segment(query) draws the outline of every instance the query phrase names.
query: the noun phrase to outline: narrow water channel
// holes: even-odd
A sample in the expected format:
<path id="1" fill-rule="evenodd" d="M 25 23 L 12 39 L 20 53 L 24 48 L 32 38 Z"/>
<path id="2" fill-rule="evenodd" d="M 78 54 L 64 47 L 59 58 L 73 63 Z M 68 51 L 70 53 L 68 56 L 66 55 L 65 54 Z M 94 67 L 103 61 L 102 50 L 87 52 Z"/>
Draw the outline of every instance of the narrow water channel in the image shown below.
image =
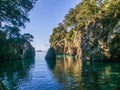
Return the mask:
<path id="1" fill-rule="evenodd" d="M 9 62 L 0 63 L 0 78 L 5 85 L 9 90 L 120 90 L 120 63 L 115 63 L 95 62 L 89 63 L 91 62 L 82 63 L 81 60 L 76 60 L 72 57 L 68 56 L 64 57 L 59 56 L 56 60 L 51 60 L 47 61 L 44 59 L 46 52 L 37 52 L 34 60 L 32 59 L 28 60 L 24 60 Z"/>

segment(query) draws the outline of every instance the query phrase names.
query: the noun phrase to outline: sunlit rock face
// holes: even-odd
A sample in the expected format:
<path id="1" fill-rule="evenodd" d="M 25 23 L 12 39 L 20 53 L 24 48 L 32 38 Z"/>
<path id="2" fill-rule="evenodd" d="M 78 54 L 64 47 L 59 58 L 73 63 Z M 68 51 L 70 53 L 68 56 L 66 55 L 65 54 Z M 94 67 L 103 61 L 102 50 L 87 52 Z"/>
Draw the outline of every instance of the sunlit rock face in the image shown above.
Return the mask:
<path id="1" fill-rule="evenodd" d="M 120 22 L 118 22 L 110 31 L 109 26 L 103 27 L 103 25 L 99 22 L 97 22 L 89 21 L 86 27 L 86 29 L 85 31 L 79 30 L 74 30 L 74 35 L 75 35 L 72 41 L 65 39 L 56 43 L 58 44 L 54 46 L 56 54 L 63 54 L 75 56 L 82 59 L 82 60 L 101 61 L 119 61 L 120 59 Z"/>
<path id="2" fill-rule="evenodd" d="M 64 51 L 66 54 L 76 56 L 74 55 L 78 56 L 81 56 L 81 47 L 80 49 L 81 45 L 80 46 L 81 42 L 81 39 L 80 41 L 81 35 L 80 31 L 74 31 L 74 35 L 75 35 L 73 39 L 73 41 L 67 41 L 69 40 L 65 39 L 65 44 Z"/>
<path id="3" fill-rule="evenodd" d="M 82 43 L 81 47 L 83 56 L 82 55 L 83 60 L 87 60 L 100 61 L 106 61 L 104 60 L 108 61 L 110 60 L 114 61 L 115 59 L 115 61 L 120 59 L 120 35 L 119 30 L 120 30 L 119 26 L 120 28 L 120 24 L 118 21 L 118 24 L 111 30 L 107 28 L 109 27 L 105 27 L 103 28 L 101 24 L 102 23 L 96 23 L 90 22 L 88 25 L 87 32 L 83 34 L 83 36 L 81 40 L 81 45 Z"/>
<path id="4" fill-rule="evenodd" d="M 57 43 L 58 44 L 54 46 L 54 47 L 56 54 L 64 54 L 78 57 L 81 57 L 82 52 L 81 54 L 81 47 L 80 49 L 81 45 L 81 39 L 80 41 L 81 37 L 81 32 L 79 31 L 74 31 L 75 37 L 74 35 L 73 41 L 68 41 L 70 40 L 65 39 Z"/>

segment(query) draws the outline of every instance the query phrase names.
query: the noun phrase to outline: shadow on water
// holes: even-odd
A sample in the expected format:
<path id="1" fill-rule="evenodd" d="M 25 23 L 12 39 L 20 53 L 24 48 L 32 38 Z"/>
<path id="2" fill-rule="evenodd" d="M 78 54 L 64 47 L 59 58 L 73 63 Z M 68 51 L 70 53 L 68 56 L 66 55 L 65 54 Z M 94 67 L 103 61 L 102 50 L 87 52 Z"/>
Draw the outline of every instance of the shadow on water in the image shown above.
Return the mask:
<path id="1" fill-rule="evenodd" d="M 16 90 L 19 86 L 20 83 L 18 82 L 23 79 L 28 79 L 30 76 L 30 70 L 34 65 L 34 59 L 30 59 L 28 60 L 23 60 L 7 62 L 0 63 L 0 78 L 4 84 L 8 89 L 9 90 Z"/>
<path id="2" fill-rule="evenodd" d="M 45 57 L 45 59 L 47 63 L 47 65 L 51 70 L 54 69 L 54 68 L 56 64 L 56 57 L 54 48 L 49 48 Z"/>
<path id="3" fill-rule="evenodd" d="M 59 56 L 55 59 L 57 60 L 46 60 L 48 65 L 48 66 L 51 70 L 54 75 L 54 78 L 56 78 L 56 81 L 60 83 L 63 90 L 120 90 L 120 63 L 115 63 L 93 62 L 87 62 L 83 63 L 82 60 L 76 59 L 74 57 L 70 56 Z"/>
<path id="4" fill-rule="evenodd" d="M 46 60 L 48 68 L 49 67 L 52 71 L 54 69 L 56 64 L 56 60 Z"/>

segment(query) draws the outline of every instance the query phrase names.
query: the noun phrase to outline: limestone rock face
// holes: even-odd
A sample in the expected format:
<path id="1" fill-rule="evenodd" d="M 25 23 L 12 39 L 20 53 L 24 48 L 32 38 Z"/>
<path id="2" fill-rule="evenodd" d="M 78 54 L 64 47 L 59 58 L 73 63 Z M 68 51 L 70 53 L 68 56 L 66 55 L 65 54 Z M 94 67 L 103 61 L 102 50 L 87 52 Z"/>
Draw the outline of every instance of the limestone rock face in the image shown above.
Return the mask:
<path id="1" fill-rule="evenodd" d="M 81 45 L 81 39 L 80 41 L 81 36 L 81 33 L 78 31 L 74 31 L 75 36 L 73 40 L 74 41 L 70 41 L 66 39 L 65 39 L 59 42 L 58 42 L 56 46 L 54 46 L 56 54 L 62 54 L 73 55 L 76 56 L 74 55 L 78 56 L 81 56 L 81 47 L 80 49 Z"/>
<path id="2" fill-rule="evenodd" d="M 119 29 L 120 24 L 119 23 L 112 29 L 111 30 L 106 27 L 103 28 L 101 24 L 99 23 L 94 24 L 94 22 L 93 24 L 92 22 L 88 24 L 88 27 L 87 32 L 83 34 L 83 38 L 81 39 L 82 43 L 81 44 L 83 45 L 81 45 L 83 57 L 83 60 L 96 60 L 94 61 L 98 60 L 96 61 L 103 60 L 110 60 L 114 61 L 115 60 L 119 60 L 120 56 L 120 36 L 119 32 L 120 28 Z M 115 32 L 117 33 L 114 33 Z M 86 39 L 83 39 L 84 38 Z"/>
<path id="3" fill-rule="evenodd" d="M 74 36 L 73 40 L 70 41 L 65 38 L 57 43 L 54 47 L 56 54 L 60 54 L 75 55 L 77 57 L 81 58 L 83 60 L 101 61 L 107 61 L 111 60 L 113 61 L 120 60 L 120 20 L 113 28 L 109 28 L 109 26 L 103 27 L 103 25 L 101 23 L 97 22 L 92 22 L 92 21 L 88 23 L 87 28 L 85 31 L 79 30 L 74 30 L 74 32 L 73 32 L 75 36 Z"/>

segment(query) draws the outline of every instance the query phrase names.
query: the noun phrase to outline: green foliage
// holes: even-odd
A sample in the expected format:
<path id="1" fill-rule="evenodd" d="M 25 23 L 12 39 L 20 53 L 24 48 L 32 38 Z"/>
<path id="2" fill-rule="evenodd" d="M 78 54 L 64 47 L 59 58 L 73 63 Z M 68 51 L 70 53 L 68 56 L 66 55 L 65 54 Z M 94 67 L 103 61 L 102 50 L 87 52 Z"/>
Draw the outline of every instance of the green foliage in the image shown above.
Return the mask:
<path id="1" fill-rule="evenodd" d="M 72 41 L 74 39 L 75 35 L 73 32 L 73 30 L 72 30 L 67 33 L 65 38 L 70 41 Z"/>
<path id="2" fill-rule="evenodd" d="M 67 32 L 62 23 L 60 23 L 57 28 L 56 26 L 53 30 L 52 35 L 51 35 L 49 40 L 51 44 L 51 46 L 55 46 L 57 43 L 59 41 L 64 39 L 66 32 Z"/>
<path id="3" fill-rule="evenodd" d="M 29 22 L 29 17 L 28 19 L 29 12 L 34 6 L 37 0 L 1 0 L 0 3 L 0 56 L 1 60 L 15 60 L 20 59 L 23 54 L 23 53 L 20 52 L 26 49 L 24 48 L 30 48 L 28 49 L 32 48 L 32 47 L 29 42 L 33 40 L 33 36 L 29 34 L 25 34 L 23 35 L 19 32 L 21 31 L 20 28 L 25 28 L 25 23 L 28 22 Z M 26 44 L 26 47 L 23 46 Z M 26 51 L 28 51 L 27 49 Z"/>
<path id="4" fill-rule="evenodd" d="M 22 37 L 29 42 L 34 40 L 32 39 L 34 38 L 31 34 L 27 33 L 25 33 Z"/>
<path id="5" fill-rule="evenodd" d="M 77 5 L 73 10 L 73 8 L 69 10 L 67 14 L 66 14 L 62 24 L 62 27 L 64 27 L 64 31 L 67 31 L 63 33 L 61 33 L 63 29 L 61 29 L 58 25 L 58 27 L 53 29 L 53 32 L 51 36 L 50 37 L 50 42 L 53 46 L 55 45 L 65 38 L 68 40 L 72 41 L 74 38 L 75 37 L 74 30 L 79 30 L 86 33 L 86 32 L 88 28 L 89 23 L 91 22 L 95 23 L 93 24 L 99 23 L 103 26 L 100 27 L 103 27 L 104 31 L 104 32 L 101 36 L 101 37 L 106 36 L 106 40 L 108 37 L 107 37 L 108 32 L 111 32 L 115 26 L 116 24 L 120 19 L 120 0 L 82 0 L 82 2 Z"/>
<path id="6" fill-rule="evenodd" d="M 25 27 L 24 23 L 29 21 L 28 16 L 28 12 L 33 8 L 36 1 L 37 0 L 9 0 L 11 1 L 7 0 L 1 0 L 0 3 L 0 22 L 4 22 L 4 24 L 9 25 L 7 24 L 17 26 L 21 27 L 21 26 Z"/>
<path id="7" fill-rule="evenodd" d="M 64 24 L 65 28 L 67 28 L 71 26 L 72 27 L 73 26 L 74 27 L 75 26 L 77 22 L 75 18 L 76 14 L 75 10 L 72 8 L 71 8 L 68 13 L 65 17 Z"/>
<path id="8" fill-rule="evenodd" d="M 100 21 L 104 28 L 106 27 L 107 30 L 112 30 L 112 28 L 116 25 L 120 18 L 120 5 L 119 7 L 120 3 L 120 0 L 113 1 L 109 0 L 108 1 L 104 1 L 104 5 L 103 3 L 104 7 L 105 8 L 101 8 L 100 12 L 104 12 L 102 14 L 102 19 L 101 17 Z"/>

